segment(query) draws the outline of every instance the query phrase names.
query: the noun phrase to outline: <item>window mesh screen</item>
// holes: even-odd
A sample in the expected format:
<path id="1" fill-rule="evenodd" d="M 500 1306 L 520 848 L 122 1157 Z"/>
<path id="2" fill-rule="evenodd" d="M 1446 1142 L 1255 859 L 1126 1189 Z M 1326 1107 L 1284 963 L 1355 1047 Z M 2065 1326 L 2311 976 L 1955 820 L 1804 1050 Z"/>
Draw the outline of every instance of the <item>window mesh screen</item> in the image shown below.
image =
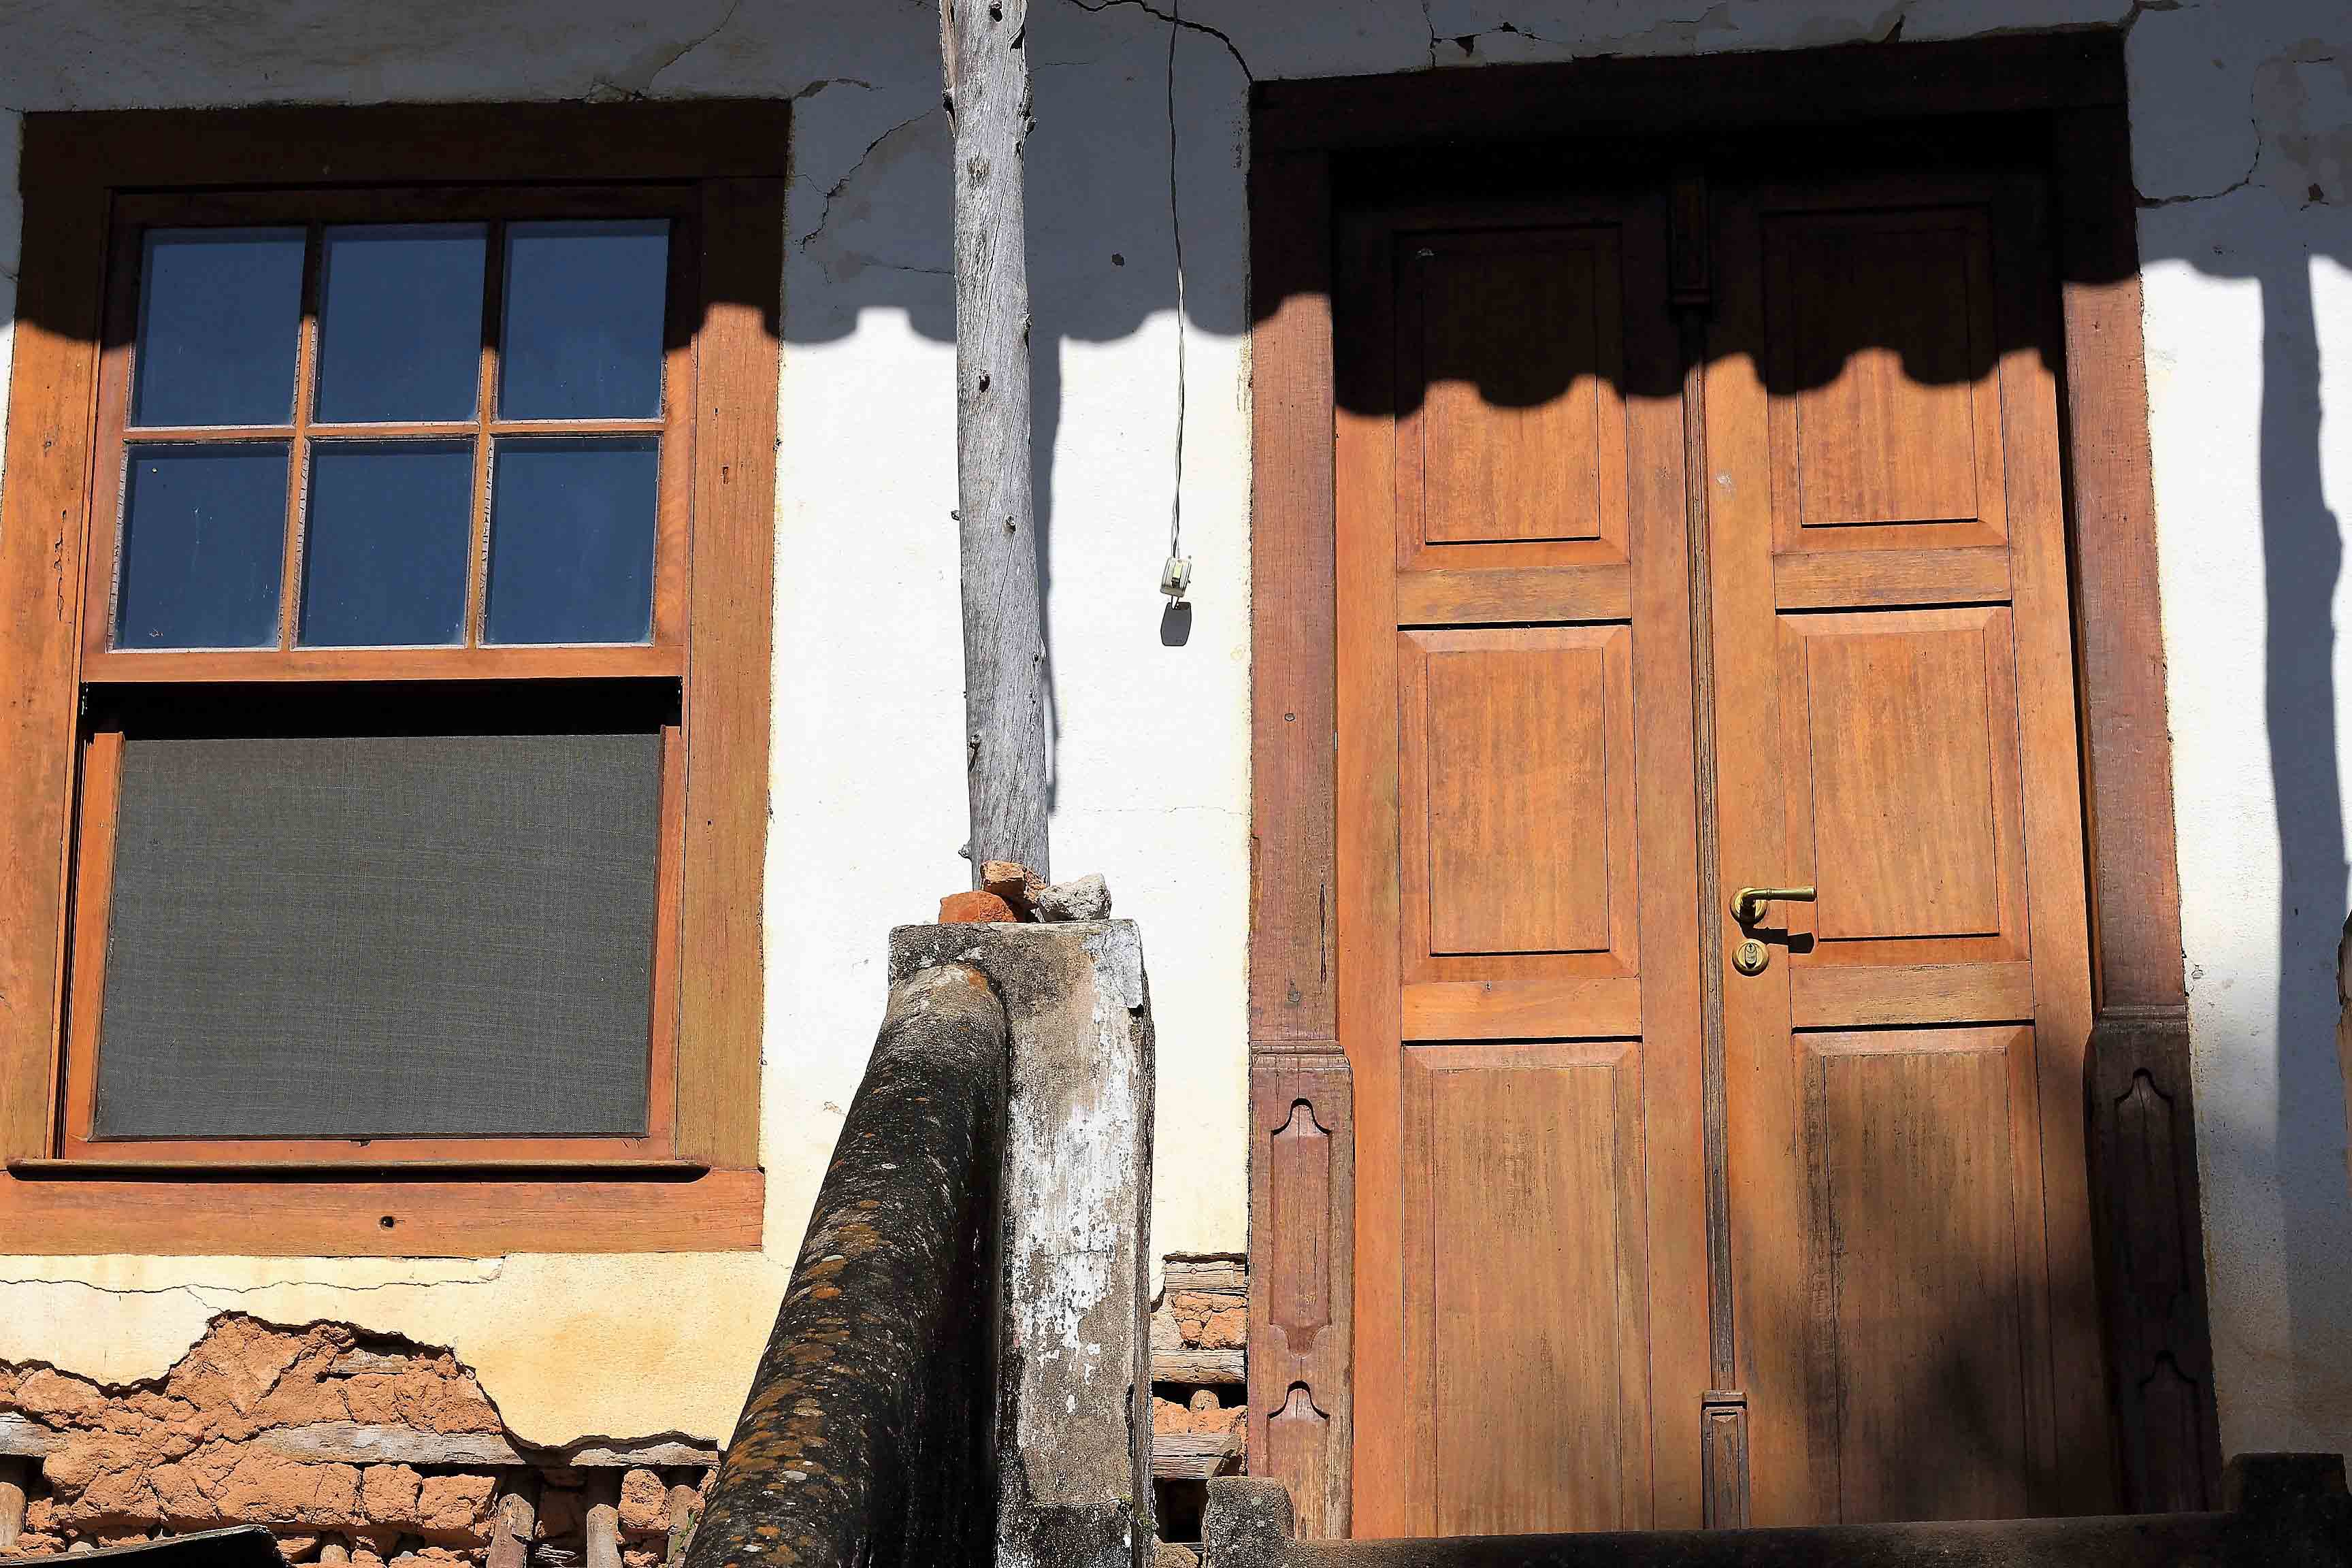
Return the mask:
<path id="1" fill-rule="evenodd" d="M 125 739 L 93 1121 L 97 1137 L 639 1136 L 646 1132 L 661 740 L 658 732 Z"/>

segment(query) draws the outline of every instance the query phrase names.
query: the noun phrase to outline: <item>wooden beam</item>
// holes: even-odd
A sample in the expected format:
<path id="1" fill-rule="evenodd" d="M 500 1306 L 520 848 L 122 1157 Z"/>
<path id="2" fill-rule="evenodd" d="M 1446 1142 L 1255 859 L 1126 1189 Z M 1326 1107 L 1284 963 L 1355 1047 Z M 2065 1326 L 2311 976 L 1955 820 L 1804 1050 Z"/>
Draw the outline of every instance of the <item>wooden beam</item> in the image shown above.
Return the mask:
<path id="1" fill-rule="evenodd" d="M 0 1552 L 11 1552 L 16 1550 L 23 1524 L 33 1468 L 23 1458 L 0 1458 Z"/>
<path id="2" fill-rule="evenodd" d="M 442 1433 L 422 1428 L 344 1422 L 315 1423 L 262 1431 L 254 1438 L 257 1446 L 287 1458 L 310 1462 L 360 1464 L 383 1463 L 487 1468 L 562 1468 L 603 1470 L 638 1468 L 707 1468 L 718 1465 L 722 1452 L 714 1446 L 671 1439 L 628 1446 L 600 1442 L 567 1448 L 520 1448 L 498 1433 Z M 0 1411 L 0 1457 L 42 1458 L 63 1446 L 68 1436 L 21 1415 Z"/>
<path id="3" fill-rule="evenodd" d="M 1244 1452 L 1244 1439 L 1236 1434 L 1164 1433 L 1154 1435 L 1152 1449 L 1152 1472 L 1155 1479 L 1185 1479 L 1204 1480 L 1217 1476 L 1238 1473 Z"/>
<path id="4" fill-rule="evenodd" d="M 571 1449 L 527 1450 L 517 1447 L 498 1433 L 444 1433 L 418 1428 L 344 1422 L 325 1422 L 264 1431 L 256 1439 L 259 1445 L 289 1458 L 314 1462 L 368 1463 L 502 1468 L 546 1465 L 594 1469 L 717 1465 L 721 1456 L 717 1447 L 672 1440 L 635 1446 L 600 1444 Z"/>
<path id="5" fill-rule="evenodd" d="M 0 1457 L 40 1458 L 60 1447 L 65 1440 L 62 1434 L 15 1413 L 0 1412 Z"/>
<path id="6" fill-rule="evenodd" d="M 519 1485 L 509 1486 L 499 1498 L 493 1510 L 493 1531 L 488 1552 L 486 1568 L 527 1568 L 537 1524 L 536 1494 L 539 1489 L 534 1478 L 521 1478 Z"/>
<path id="7" fill-rule="evenodd" d="M 1215 1386 L 1238 1386 L 1245 1382 L 1245 1354 L 1241 1349 L 1194 1350 L 1194 1349 L 1154 1350 L 1151 1360 L 1151 1379 L 1156 1383 Z"/>
<path id="8" fill-rule="evenodd" d="M 941 0 L 944 63 L 954 135 L 954 264 L 957 307 L 958 479 L 971 865 L 976 889 L 984 861 L 1013 861 L 1048 876 L 1044 650 L 1031 475 L 1030 308 L 1025 260 L 1024 144 L 1030 122 L 1030 86 L 1024 42 L 1026 0 Z"/>
<path id="9" fill-rule="evenodd" d="M 757 1249 L 761 1242 L 763 1177 L 757 1170 L 715 1170 L 697 1180 L 593 1179 L 281 1179 L 241 1173 L 222 1179 L 0 1179 L 0 1237 L 34 1238 L 49 1253 L 309 1257 L 486 1257 L 547 1248 L 552 1237 L 575 1252 L 695 1252 Z"/>
<path id="10" fill-rule="evenodd" d="M 589 1501 L 584 1519 L 584 1550 L 585 1568 L 623 1568 L 620 1547 L 619 1508 L 620 1477 L 607 1470 L 589 1478 L 584 1492 Z"/>
<path id="11" fill-rule="evenodd" d="M 1170 1258 L 1163 1265 L 1162 1280 L 1166 1291 L 1232 1292 L 1237 1296 L 1245 1294 L 1247 1282 L 1246 1264 L 1237 1258 Z"/>

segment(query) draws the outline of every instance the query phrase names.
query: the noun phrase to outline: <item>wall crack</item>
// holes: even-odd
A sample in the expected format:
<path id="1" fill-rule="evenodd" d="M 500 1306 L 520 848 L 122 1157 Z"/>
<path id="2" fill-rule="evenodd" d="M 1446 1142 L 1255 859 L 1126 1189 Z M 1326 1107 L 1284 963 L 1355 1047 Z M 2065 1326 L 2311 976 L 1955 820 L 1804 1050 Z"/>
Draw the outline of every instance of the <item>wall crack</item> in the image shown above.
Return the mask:
<path id="1" fill-rule="evenodd" d="M 815 224 L 795 241 L 797 247 L 803 251 L 823 235 L 831 217 L 834 202 L 844 195 L 865 169 L 869 161 L 888 142 L 942 110 L 931 109 L 894 124 L 870 141 L 856 161 L 833 184 L 823 192 L 823 205 Z M 936 273 L 942 269 L 905 267 L 901 270 Z"/>
<path id="2" fill-rule="evenodd" d="M 1214 38 L 1223 46 L 1247 80 L 1254 83 L 1255 79 L 1244 57 L 1229 36 L 1216 27 L 1181 16 L 1173 11 L 1162 10 L 1143 0 L 1102 0 L 1091 5 L 1086 0 L 1068 0 L 1078 9 L 1098 15 L 1116 6 L 1131 6 L 1173 26 Z"/>
<path id="3" fill-rule="evenodd" d="M 714 26 L 682 45 L 659 49 L 651 60 L 641 58 L 617 73 L 594 78 L 591 97 L 599 89 L 630 98 L 641 98 L 650 95 L 657 79 L 724 32 L 740 13 L 744 0 L 734 0 Z"/>

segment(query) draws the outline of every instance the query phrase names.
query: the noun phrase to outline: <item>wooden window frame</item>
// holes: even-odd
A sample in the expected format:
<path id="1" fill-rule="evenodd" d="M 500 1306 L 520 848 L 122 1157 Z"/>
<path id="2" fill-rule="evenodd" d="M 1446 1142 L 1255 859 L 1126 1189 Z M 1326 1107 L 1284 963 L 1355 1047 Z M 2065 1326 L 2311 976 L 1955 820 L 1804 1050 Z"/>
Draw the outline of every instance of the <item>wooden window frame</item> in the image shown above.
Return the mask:
<path id="1" fill-rule="evenodd" d="M 475 1256 L 512 1252 L 756 1249 L 764 1199 L 758 1149 L 761 903 L 772 649 L 772 508 L 788 106 L 775 102 L 688 105 L 529 105 L 34 114 L 24 124 L 25 240 L 0 505 L 0 857 L 9 918 L 0 931 L 0 1231 L 21 1249 L 48 1253 Z M 110 796 L 121 731 L 84 723 L 85 693 L 166 682 L 642 679 L 677 682 L 677 721 L 665 727 L 648 1130 L 645 1138 L 108 1141 L 88 1137 Z M 485 454 L 495 434 L 656 434 L 662 439 L 652 637 L 642 646 L 478 647 L 480 563 L 473 563 L 465 647 L 315 650 L 296 647 L 286 594 L 278 649 L 123 651 L 109 647 L 115 488 L 100 479 L 121 459 L 132 305 L 120 282 L 148 223 L 287 221 L 313 230 L 324 223 L 590 216 L 673 219 L 663 415 L 652 421 L 494 421 L 488 399 L 462 426 L 326 426 L 321 434 L 468 436 Z M 270 432 L 173 431 L 196 442 Z M 316 327 L 306 310 L 302 357 L 307 370 Z"/>
<path id="2" fill-rule="evenodd" d="M 1369 155 L 1416 158 L 1484 144 L 1554 145 L 1805 131 L 1860 136 L 1969 121 L 2031 147 L 2052 189 L 2070 563 L 2082 710 L 2096 1004 L 2085 1090 L 2103 1331 L 2122 1496 L 2137 1511 L 2219 1507 L 2221 1466 L 2211 1384 L 2150 468 L 2141 307 L 2121 33 L 2084 33 L 1668 59 L 1613 60 L 1260 84 L 1254 89 L 1250 184 L 1253 414 L 1253 889 L 1250 944 L 1251 1454 L 1292 1487 L 1304 1536 L 1347 1536 L 1353 1487 L 1354 1194 L 1352 1082 L 1336 1024 L 1345 956 L 1335 943 L 1336 707 L 1335 412 L 1332 310 L 1334 190 Z"/>

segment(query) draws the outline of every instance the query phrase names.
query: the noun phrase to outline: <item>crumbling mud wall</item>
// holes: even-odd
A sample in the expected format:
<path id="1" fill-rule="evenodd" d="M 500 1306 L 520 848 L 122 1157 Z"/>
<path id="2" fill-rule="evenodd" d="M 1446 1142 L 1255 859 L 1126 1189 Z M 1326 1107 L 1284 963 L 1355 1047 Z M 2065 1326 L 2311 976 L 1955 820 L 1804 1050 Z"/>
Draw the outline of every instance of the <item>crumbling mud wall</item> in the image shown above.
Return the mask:
<path id="1" fill-rule="evenodd" d="M 1246 1266 L 1240 1258 L 1208 1259 L 1170 1258 L 1164 1263 L 1162 1292 L 1151 1317 L 1150 1332 L 1154 1354 L 1152 1422 L 1155 1435 L 1192 1433 L 1245 1438 L 1247 1414 L 1241 1387 L 1247 1337 Z"/>
<path id="2" fill-rule="evenodd" d="M 687 1442 L 590 1442 L 560 1451 L 520 1446 L 474 1375 L 449 1352 L 334 1321 L 284 1328 L 239 1313 L 224 1313 L 163 1377 L 110 1386 L 56 1366 L 0 1362 L 0 1555 L 36 1555 L 122 1544 L 235 1523 L 271 1528 L 289 1559 L 375 1568 L 472 1563 L 519 1568 L 524 1555 L 552 1568 L 653 1568 L 680 1556 L 717 1454 Z"/>
<path id="3" fill-rule="evenodd" d="M 1153 1389 L 1152 1410 L 1156 1561 L 1160 1568 L 1196 1568 L 1208 1479 L 1246 1471 L 1247 1268 L 1244 1260 L 1233 1255 L 1203 1258 L 1169 1257 L 1163 1261 L 1162 1289 L 1150 1318 Z"/>

